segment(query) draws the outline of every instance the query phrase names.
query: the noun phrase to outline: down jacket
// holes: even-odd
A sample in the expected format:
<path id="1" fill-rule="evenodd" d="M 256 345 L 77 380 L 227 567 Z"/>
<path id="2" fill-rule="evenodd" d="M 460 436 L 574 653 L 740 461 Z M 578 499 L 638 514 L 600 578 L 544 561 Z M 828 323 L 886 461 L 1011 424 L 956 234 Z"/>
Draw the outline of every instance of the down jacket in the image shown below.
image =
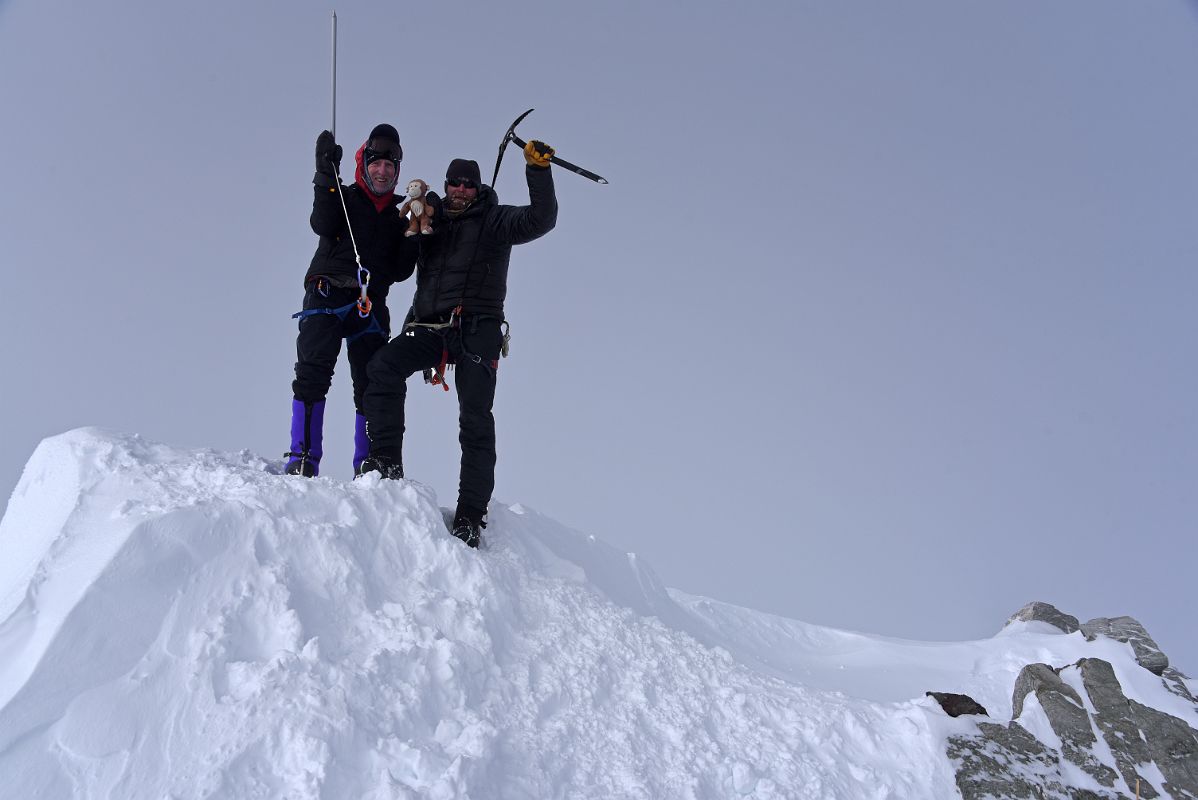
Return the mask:
<path id="1" fill-rule="evenodd" d="M 463 306 L 463 316 L 491 316 L 503 318 L 511 247 L 535 240 L 555 227 L 558 209 L 551 169 L 526 165 L 530 202 L 527 206 L 500 205 L 493 188 L 483 185 L 475 202 L 457 217 L 450 217 L 435 199 L 434 234 L 412 237 L 420 240 L 417 264 L 417 282 L 412 311 L 416 321 L 444 319 L 459 304 Z"/>
<path id="2" fill-rule="evenodd" d="M 376 301 L 385 301 L 390 284 L 408 279 L 413 272 L 417 248 L 415 243 L 403 237 L 409 223 L 398 214 L 398 198 L 392 196 L 380 211 L 371 197 L 359 182 L 343 187 L 345 210 L 332 179 L 318 172 L 314 180 L 314 202 L 310 220 L 312 229 L 320 238 L 304 282 L 324 275 L 336 286 L 346 288 L 358 286 L 357 269 L 353 245 L 346 223 L 347 212 L 362 263 L 371 274 L 369 296 Z M 360 175 L 362 152 L 360 148 L 357 157 Z"/>

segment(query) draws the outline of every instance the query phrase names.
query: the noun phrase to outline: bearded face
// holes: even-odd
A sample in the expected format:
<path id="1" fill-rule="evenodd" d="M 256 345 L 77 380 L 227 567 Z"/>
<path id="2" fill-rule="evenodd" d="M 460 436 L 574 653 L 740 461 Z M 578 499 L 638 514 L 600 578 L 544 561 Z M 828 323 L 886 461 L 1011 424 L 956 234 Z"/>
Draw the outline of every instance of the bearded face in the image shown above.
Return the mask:
<path id="1" fill-rule="evenodd" d="M 463 211 L 471 205 L 478 196 L 478 188 L 472 182 L 464 181 L 446 181 L 446 208 L 451 212 L 458 212 Z"/>

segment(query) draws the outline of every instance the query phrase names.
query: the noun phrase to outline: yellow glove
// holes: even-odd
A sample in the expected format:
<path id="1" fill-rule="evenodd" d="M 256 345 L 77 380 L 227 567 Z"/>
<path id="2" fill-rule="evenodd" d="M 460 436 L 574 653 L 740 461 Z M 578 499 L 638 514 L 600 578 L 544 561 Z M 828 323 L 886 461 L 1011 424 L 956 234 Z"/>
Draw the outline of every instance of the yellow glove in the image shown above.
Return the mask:
<path id="1" fill-rule="evenodd" d="M 525 145 L 524 150 L 525 159 L 528 164 L 539 167 L 548 167 L 555 152 L 553 148 L 542 142 L 535 140 L 531 140 Z"/>

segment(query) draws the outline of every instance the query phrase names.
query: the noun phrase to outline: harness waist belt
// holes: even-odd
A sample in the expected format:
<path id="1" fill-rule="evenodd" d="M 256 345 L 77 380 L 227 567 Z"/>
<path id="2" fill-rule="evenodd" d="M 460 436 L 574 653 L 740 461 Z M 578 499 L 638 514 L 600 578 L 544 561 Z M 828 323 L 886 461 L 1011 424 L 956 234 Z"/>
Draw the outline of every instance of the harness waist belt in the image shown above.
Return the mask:
<path id="1" fill-rule="evenodd" d="M 358 280 L 355 276 L 339 274 L 333 274 L 331 275 L 314 275 L 308 279 L 308 283 L 323 279 L 331 286 L 335 288 L 346 289 L 360 289 L 360 284 Z"/>
<path id="2" fill-rule="evenodd" d="M 411 321 L 419 325 L 432 325 L 448 323 L 454 316 L 453 310 L 443 313 L 426 317 L 417 318 Z"/>

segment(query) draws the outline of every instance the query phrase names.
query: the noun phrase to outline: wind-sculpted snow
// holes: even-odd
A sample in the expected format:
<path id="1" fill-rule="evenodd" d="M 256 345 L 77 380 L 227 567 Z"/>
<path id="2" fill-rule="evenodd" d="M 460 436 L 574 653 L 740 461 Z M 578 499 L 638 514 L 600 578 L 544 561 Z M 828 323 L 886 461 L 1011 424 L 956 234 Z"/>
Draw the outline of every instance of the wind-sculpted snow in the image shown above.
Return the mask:
<path id="1" fill-rule="evenodd" d="M 948 718 L 922 693 L 928 689 L 966 692 L 1008 714 L 1013 677 L 1029 661 L 1060 662 L 1086 655 L 1130 662 L 1127 645 L 1029 630 L 962 645 L 902 642 L 820 628 L 669 591 L 641 561 L 521 507 L 493 504 L 484 550 L 474 552 L 449 536 L 433 493 L 418 482 L 306 480 L 278 475 L 276 466 L 249 454 L 184 451 L 130 437 L 85 428 L 44 441 L 31 458 L 0 527 L 0 796 L 17 798 L 606 798 L 957 798 L 944 739 L 973 725 Z"/>

